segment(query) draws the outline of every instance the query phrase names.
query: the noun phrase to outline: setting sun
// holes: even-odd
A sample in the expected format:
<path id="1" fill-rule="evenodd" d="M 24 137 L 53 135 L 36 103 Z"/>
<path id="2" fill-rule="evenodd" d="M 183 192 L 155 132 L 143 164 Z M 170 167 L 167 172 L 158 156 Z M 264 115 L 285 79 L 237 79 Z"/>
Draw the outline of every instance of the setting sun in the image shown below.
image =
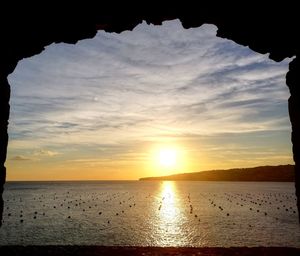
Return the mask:
<path id="1" fill-rule="evenodd" d="M 152 146 L 149 152 L 149 161 L 145 162 L 146 166 L 146 170 L 149 172 L 148 176 L 153 176 L 170 175 L 181 172 L 185 172 L 187 169 L 191 169 L 190 163 L 193 156 L 191 154 L 187 154 L 187 152 L 184 145 L 172 143 L 160 143 Z"/>
<path id="2" fill-rule="evenodd" d="M 177 161 L 177 151 L 174 149 L 161 149 L 159 152 L 158 157 L 159 163 L 161 166 L 168 167 L 174 167 L 176 165 Z"/>

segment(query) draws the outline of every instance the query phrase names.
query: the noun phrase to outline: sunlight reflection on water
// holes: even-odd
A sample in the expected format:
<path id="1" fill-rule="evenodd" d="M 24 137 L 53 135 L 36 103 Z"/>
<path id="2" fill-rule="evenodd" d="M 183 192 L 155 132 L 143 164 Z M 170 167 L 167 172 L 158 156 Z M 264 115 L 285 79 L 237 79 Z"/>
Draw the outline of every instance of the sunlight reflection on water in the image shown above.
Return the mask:
<path id="1" fill-rule="evenodd" d="M 147 182 L 122 181 L 118 182 L 81 182 L 73 183 L 69 182 L 51 183 L 7 183 L 5 193 L 4 223 L 0 231 L 0 245 L 14 244 L 31 245 L 62 244 L 144 246 L 273 246 L 299 246 L 300 235 L 293 183 L 213 182 Z"/>
<path id="2" fill-rule="evenodd" d="M 163 182 L 162 187 L 161 197 L 162 199 L 161 203 L 162 207 L 160 216 L 162 221 L 167 223 L 171 222 L 175 224 L 177 221 L 178 223 L 178 217 L 180 205 L 178 203 L 174 198 L 176 193 L 174 183 L 169 181 L 165 181 L 167 182 Z"/>
<path id="3" fill-rule="evenodd" d="M 159 191 L 158 189 L 157 199 L 159 199 L 158 214 L 154 218 L 151 223 L 154 229 L 153 232 L 154 237 L 153 238 L 155 244 L 162 246 L 171 246 L 175 244 L 184 246 L 184 245 L 188 244 L 188 235 L 184 231 L 184 227 L 186 224 L 187 217 L 182 205 L 182 202 L 177 194 L 177 190 L 176 183 L 171 181 L 162 181 Z"/>

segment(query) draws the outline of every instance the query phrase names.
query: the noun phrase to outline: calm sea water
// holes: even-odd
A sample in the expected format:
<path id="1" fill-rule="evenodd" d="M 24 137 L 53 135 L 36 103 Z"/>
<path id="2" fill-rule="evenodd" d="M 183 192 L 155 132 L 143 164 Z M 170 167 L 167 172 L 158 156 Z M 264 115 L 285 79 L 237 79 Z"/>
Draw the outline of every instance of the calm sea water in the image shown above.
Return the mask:
<path id="1" fill-rule="evenodd" d="M 91 245 L 126 245 L 149 246 L 253 246 L 289 246 L 300 247 L 300 228 L 293 183 L 251 182 L 188 182 L 132 181 L 106 182 L 23 182 L 6 184 L 4 196 L 5 203 L 4 222 L 0 230 L 0 245 L 15 244 L 29 245 L 61 244 L 66 245 L 78 244 Z"/>

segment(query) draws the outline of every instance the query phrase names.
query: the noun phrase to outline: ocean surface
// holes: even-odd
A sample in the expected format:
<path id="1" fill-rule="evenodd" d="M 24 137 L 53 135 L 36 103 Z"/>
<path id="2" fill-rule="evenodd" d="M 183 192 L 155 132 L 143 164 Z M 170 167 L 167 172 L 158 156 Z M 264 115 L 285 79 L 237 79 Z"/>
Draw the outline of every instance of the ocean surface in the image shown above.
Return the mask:
<path id="1" fill-rule="evenodd" d="M 228 247 L 233 246 L 287 246 L 300 247 L 300 228 L 296 206 L 294 183 L 266 182 L 215 182 L 181 181 L 177 182 L 147 181 L 90 181 L 88 182 L 8 182 L 5 186 L 4 198 L 5 204 L 3 224 L 0 230 L 0 245 L 109 245 L 132 246 L 191 246 L 195 247 L 212 246 Z"/>

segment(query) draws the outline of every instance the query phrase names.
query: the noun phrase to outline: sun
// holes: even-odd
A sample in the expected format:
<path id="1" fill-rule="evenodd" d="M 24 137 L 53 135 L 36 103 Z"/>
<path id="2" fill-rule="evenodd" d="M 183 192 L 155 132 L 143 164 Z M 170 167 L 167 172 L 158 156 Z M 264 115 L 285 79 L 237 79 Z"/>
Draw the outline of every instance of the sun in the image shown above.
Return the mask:
<path id="1" fill-rule="evenodd" d="M 149 170 L 149 175 L 153 176 L 170 175 L 177 173 L 182 172 L 187 168 L 190 168 L 187 159 L 187 155 L 185 147 L 179 144 L 171 143 L 173 144 L 158 143 L 160 144 L 153 145 L 149 154 L 149 161 L 147 161 L 147 170 Z"/>
<path id="2" fill-rule="evenodd" d="M 175 167 L 177 163 L 177 159 L 178 155 L 177 151 L 174 149 L 164 148 L 166 149 L 160 149 L 158 152 L 158 161 L 161 166 L 171 168 L 171 167 Z"/>

